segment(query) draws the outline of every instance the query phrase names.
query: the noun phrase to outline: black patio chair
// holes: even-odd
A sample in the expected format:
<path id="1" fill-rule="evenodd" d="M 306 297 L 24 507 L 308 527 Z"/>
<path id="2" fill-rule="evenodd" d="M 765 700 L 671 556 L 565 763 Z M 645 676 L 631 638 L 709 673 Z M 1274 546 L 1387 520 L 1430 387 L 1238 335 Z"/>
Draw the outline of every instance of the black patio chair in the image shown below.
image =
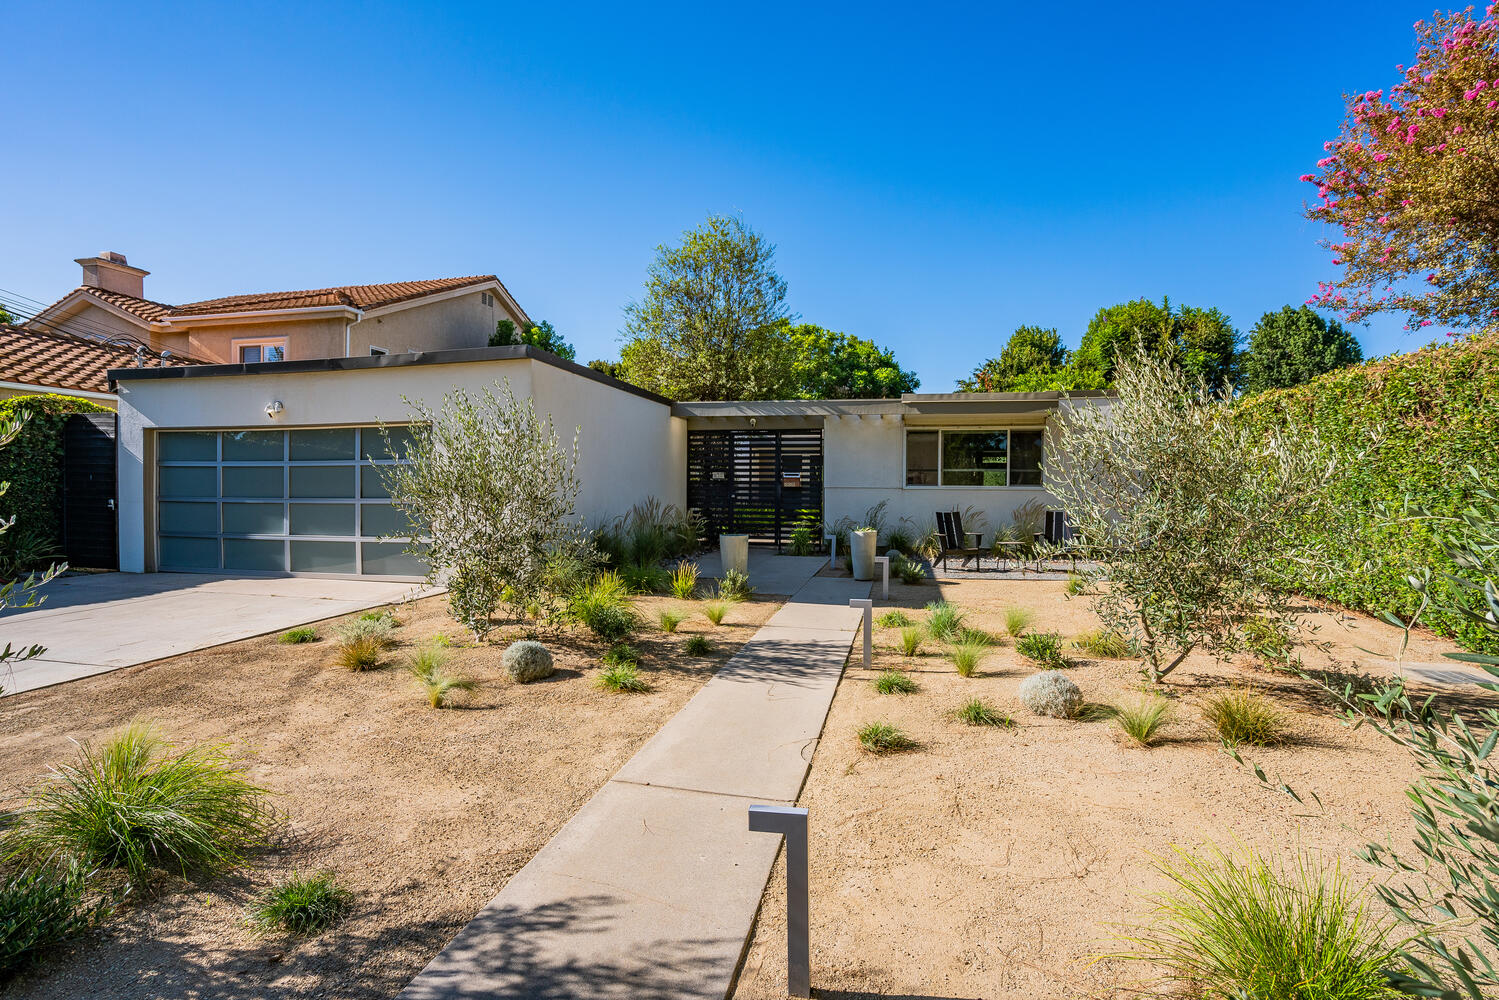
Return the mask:
<path id="1" fill-rule="evenodd" d="M 960 569 L 966 568 L 971 561 L 977 570 L 982 570 L 981 557 L 987 552 L 982 546 L 982 532 L 965 532 L 962 525 L 961 513 L 957 511 L 938 511 L 935 516 L 942 542 L 942 551 L 939 557 L 943 569 L 947 569 L 947 560 L 949 556 L 961 556 Z M 976 539 L 970 546 L 969 538 Z"/>

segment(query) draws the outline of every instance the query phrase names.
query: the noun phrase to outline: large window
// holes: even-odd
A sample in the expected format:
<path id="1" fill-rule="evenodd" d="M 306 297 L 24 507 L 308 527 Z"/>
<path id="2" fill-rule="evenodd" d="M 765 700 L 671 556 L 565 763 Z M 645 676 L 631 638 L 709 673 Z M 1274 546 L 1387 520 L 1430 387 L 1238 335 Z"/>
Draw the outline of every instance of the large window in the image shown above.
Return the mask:
<path id="1" fill-rule="evenodd" d="M 1042 456 L 1044 431 L 1039 429 L 953 429 L 949 430 L 909 430 L 906 435 L 906 486 L 985 487 L 1036 486 L 1042 485 Z"/>
<path id="2" fill-rule="evenodd" d="M 390 447 L 377 428 L 351 428 L 162 432 L 158 436 L 158 566 L 163 570 L 306 573 L 404 577 L 422 577 L 427 569 L 421 560 L 406 553 L 407 540 L 419 533 L 392 502 L 386 485 L 387 467 L 403 462 L 407 437 L 404 429 L 392 429 Z"/>

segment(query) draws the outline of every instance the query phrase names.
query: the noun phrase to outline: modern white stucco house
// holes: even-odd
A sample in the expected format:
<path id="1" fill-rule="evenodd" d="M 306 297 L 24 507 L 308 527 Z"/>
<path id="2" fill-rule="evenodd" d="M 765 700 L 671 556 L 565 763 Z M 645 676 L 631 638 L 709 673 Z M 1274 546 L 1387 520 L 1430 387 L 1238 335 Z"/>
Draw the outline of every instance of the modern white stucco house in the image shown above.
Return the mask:
<path id="1" fill-rule="evenodd" d="M 590 524 L 608 520 L 647 498 L 703 511 L 712 530 L 745 530 L 757 541 L 783 543 L 797 522 L 830 523 L 885 501 L 888 520 L 930 521 L 936 511 L 978 507 L 997 525 L 1028 501 L 1050 504 L 1042 458 L 1042 435 L 1065 400 L 1058 394 L 909 394 L 897 400 L 791 401 L 728 403 L 674 402 L 534 348 L 521 346 L 293 361 L 112 370 L 119 406 L 118 452 L 120 568 L 128 572 L 181 570 L 415 577 L 423 570 L 389 535 L 400 533 L 402 520 L 384 493 L 377 466 L 392 460 L 374 426 L 410 420 L 409 399 L 435 404 L 455 385 L 473 392 L 504 379 L 564 436 L 579 428 L 579 512 Z"/>

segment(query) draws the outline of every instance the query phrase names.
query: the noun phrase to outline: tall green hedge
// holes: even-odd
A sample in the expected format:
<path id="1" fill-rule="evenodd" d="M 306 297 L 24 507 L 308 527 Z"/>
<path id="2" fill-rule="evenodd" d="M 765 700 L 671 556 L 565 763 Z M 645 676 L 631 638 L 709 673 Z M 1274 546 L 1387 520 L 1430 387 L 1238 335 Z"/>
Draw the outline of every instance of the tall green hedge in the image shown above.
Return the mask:
<path id="1" fill-rule="evenodd" d="M 1329 373 L 1301 386 L 1246 396 L 1236 406 L 1236 416 L 1258 426 L 1314 431 L 1334 450 L 1357 456 L 1343 463 L 1332 488 L 1337 514 L 1331 522 L 1307 526 L 1312 540 L 1342 568 L 1332 579 L 1293 567 L 1289 584 L 1299 591 L 1370 613 L 1390 611 L 1407 617 L 1420 603 L 1406 577 L 1425 566 L 1439 574 L 1458 572 L 1439 550 L 1429 522 L 1398 515 L 1403 504 L 1441 516 L 1464 507 L 1473 482 L 1464 469 L 1472 465 L 1487 482 L 1499 483 L 1499 337 L 1490 336 L 1421 349 Z M 1428 612 L 1424 624 L 1472 649 L 1494 647 L 1483 631 L 1456 615 Z M 1442 582 L 1443 589 L 1459 591 L 1457 586 Z"/>
<path id="2" fill-rule="evenodd" d="M 81 412 L 109 412 L 109 408 L 84 399 L 54 394 L 9 397 L 0 400 L 0 417 L 18 413 L 30 415 L 27 423 L 15 440 L 0 450 L 0 481 L 10 484 L 0 499 L 0 520 L 16 516 L 15 525 L 0 538 L 0 556 L 13 552 L 20 542 L 30 536 L 46 539 L 55 548 L 61 542 L 61 507 L 63 426 L 69 414 Z"/>

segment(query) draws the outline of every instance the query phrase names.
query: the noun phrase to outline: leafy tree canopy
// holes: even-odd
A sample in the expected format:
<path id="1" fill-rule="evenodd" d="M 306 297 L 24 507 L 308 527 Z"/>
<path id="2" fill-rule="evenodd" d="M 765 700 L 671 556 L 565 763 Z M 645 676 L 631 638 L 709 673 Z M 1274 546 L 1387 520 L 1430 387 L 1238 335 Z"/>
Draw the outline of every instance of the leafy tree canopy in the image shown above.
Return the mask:
<path id="1" fill-rule="evenodd" d="M 685 232 L 679 246 L 658 245 L 655 259 L 649 268 L 643 298 L 627 306 L 620 362 L 628 381 L 671 398 L 709 400 L 786 398 L 794 388 L 789 338 L 784 333 L 786 284 L 774 268 L 775 246 L 737 217 L 712 215 L 698 228 Z"/>
<path id="2" fill-rule="evenodd" d="M 0 324 L 14 325 L 18 325 L 20 321 L 15 315 L 10 312 L 2 305 L 0 305 Z"/>
<path id="3" fill-rule="evenodd" d="M 560 335 L 549 321 L 543 320 L 533 324 L 523 331 L 519 330 L 516 323 L 508 319 L 501 319 L 497 324 L 495 333 L 490 337 L 489 346 L 504 346 L 524 344 L 537 347 L 567 360 L 575 360 L 575 348 Z"/>
<path id="4" fill-rule="evenodd" d="M 1322 284 L 1309 303 L 1342 311 L 1354 323 L 1381 311 L 1406 315 L 1408 330 L 1440 323 L 1457 327 L 1492 328 L 1499 325 L 1499 101 L 1499 21 L 1492 15 L 1478 21 L 1470 8 L 1415 23 L 1418 47 L 1414 64 L 1395 68 L 1404 78 L 1389 88 L 1346 95 L 1347 113 L 1336 138 L 1323 144 L 1327 155 L 1302 180 L 1316 185 L 1319 201 L 1306 208 L 1308 219 L 1340 228 L 1341 238 L 1323 241 L 1342 276 Z"/>
<path id="5" fill-rule="evenodd" d="M 970 378 L 958 381 L 959 391 L 986 392 L 1028 391 L 1016 388 L 1021 383 L 1050 382 L 1068 363 L 1070 354 L 1056 329 L 1046 329 L 1027 325 L 1015 329 L 998 358 L 990 358 L 974 370 Z"/>
<path id="6" fill-rule="evenodd" d="M 1278 311 L 1265 313 L 1250 332 L 1248 348 L 1241 357 L 1242 387 L 1247 393 L 1296 386 L 1328 372 L 1362 361 L 1363 355 L 1358 341 L 1336 319 L 1330 322 L 1305 305 L 1294 309 L 1289 304 Z"/>
<path id="7" fill-rule="evenodd" d="M 914 372 L 902 369 L 891 351 L 867 340 L 807 323 L 792 325 L 788 322 L 781 327 L 790 341 L 795 398 L 826 399 L 864 398 L 892 398 L 917 389 L 921 382 Z"/>
<path id="8" fill-rule="evenodd" d="M 1158 304 L 1144 298 L 1100 309 L 1090 322 L 1073 361 L 1078 367 L 1098 370 L 1111 381 L 1120 356 L 1143 352 L 1148 356 L 1176 362 L 1187 374 L 1201 376 L 1214 390 L 1232 384 L 1236 376 L 1239 335 L 1228 316 L 1216 308 L 1181 307 L 1173 309 L 1168 298 Z"/>

